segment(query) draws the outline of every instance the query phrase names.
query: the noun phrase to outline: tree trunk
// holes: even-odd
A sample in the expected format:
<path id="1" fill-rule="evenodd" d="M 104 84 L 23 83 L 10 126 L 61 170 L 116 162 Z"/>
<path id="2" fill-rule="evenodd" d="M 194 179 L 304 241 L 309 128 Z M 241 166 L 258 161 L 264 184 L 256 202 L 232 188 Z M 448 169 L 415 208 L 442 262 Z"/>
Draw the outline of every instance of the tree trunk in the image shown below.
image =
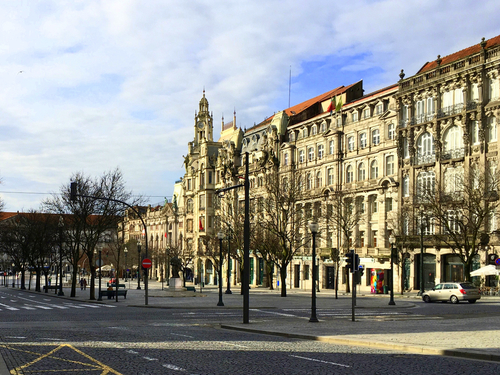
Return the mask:
<path id="1" fill-rule="evenodd" d="M 350 272 L 348 271 L 346 275 L 346 293 L 350 293 L 350 276 L 349 278 Z"/>
<path id="2" fill-rule="evenodd" d="M 337 260 L 336 265 L 336 270 L 335 287 L 335 299 L 338 299 L 338 295 L 339 281 L 339 263 Z"/>
<path id="3" fill-rule="evenodd" d="M 287 296 L 286 285 L 286 267 L 280 267 L 281 288 L 281 297 L 285 297 Z"/>

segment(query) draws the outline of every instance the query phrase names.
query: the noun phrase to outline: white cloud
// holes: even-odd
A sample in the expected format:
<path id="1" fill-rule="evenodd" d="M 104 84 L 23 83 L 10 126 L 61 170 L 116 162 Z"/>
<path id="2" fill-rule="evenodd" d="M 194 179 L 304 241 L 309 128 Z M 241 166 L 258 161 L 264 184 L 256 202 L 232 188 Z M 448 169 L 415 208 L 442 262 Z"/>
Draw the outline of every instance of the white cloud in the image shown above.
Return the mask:
<path id="1" fill-rule="evenodd" d="M 55 191 L 77 170 L 96 176 L 119 165 L 133 192 L 162 197 L 171 195 L 174 181 L 183 174 L 182 158 L 193 135 L 193 117 L 204 87 L 214 115 L 215 134 L 219 130 L 222 114 L 228 122 L 236 108 L 238 125 L 245 129 L 288 105 L 288 71 L 292 67 L 294 88 L 292 105 L 338 86 L 362 79 L 368 92 L 395 82 L 402 67 L 408 75 L 414 74 L 427 60 L 456 51 L 498 34 L 497 20 L 500 12 L 494 1 L 434 1 L 358 0 L 339 5 L 330 1 L 167 1 L 141 1 L 137 0 L 13 2 L 2 0 L 1 5 L 0 32 L 7 37 L 0 41 L 0 175 L 4 179 L 0 191 L 44 192 Z M 41 195 L 0 194 L 10 210 L 37 208 Z M 329 72 L 338 62 L 344 63 L 337 71 Z"/>

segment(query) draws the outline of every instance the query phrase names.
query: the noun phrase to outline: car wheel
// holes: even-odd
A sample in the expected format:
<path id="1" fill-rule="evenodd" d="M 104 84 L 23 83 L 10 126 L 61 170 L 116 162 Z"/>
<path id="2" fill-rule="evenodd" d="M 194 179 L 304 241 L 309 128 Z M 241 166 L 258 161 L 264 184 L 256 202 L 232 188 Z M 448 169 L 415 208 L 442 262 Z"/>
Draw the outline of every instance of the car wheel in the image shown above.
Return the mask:
<path id="1" fill-rule="evenodd" d="M 459 302 L 459 300 L 457 296 L 453 295 L 450 298 L 451 303 L 456 304 L 460 303 Z"/>
<path id="2" fill-rule="evenodd" d="M 423 301 L 426 303 L 430 303 L 431 301 L 430 297 L 428 295 L 424 295 L 426 296 L 423 296 Z"/>
<path id="3" fill-rule="evenodd" d="M 473 299 L 475 300 L 468 300 L 468 302 L 472 304 L 476 302 L 478 300 Z"/>

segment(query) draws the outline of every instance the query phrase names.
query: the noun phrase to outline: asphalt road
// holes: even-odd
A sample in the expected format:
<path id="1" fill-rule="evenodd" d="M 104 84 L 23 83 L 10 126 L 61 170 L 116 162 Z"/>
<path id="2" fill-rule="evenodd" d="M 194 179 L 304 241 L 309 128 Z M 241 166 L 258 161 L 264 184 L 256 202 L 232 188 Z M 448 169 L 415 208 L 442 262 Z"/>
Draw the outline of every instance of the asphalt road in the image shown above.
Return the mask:
<path id="1" fill-rule="evenodd" d="M 478 374 L 500 372 L 500 364 L 443 357 L 419 355 L 361 347 L 354 347 L 220 329 L 220 324 L 240 323 L 242 316 L 240 310 L 224 310 L 208 307 L 202 310 L 156 309 L 130 307 L 123 303 L 113 304 L 100 304 L 57 298 L 49 294 L 0 289 L 0 351 L 11 374 L 65 374 L 69 372 L 80 374 L 316 374 L 358 374 L 363 373 L 386 374 Z M 498 303 L 469 305 L 417 304 L 416 308 L 395 312 L 402 318 L 438 314 L 489 314 L 498 309 Z M 282 309 L 260 308 L 251 310 L 252 318 L 273 320 L 291 316 L 308 318 L 308 309 L 287 307 Z M 351 313 L 348 309 L 332 308 L 319 309 L 318 313 L 338 318 L 341 325 Z M 367 319 L 389 312 L 374 309 L 363 312 Z"/>

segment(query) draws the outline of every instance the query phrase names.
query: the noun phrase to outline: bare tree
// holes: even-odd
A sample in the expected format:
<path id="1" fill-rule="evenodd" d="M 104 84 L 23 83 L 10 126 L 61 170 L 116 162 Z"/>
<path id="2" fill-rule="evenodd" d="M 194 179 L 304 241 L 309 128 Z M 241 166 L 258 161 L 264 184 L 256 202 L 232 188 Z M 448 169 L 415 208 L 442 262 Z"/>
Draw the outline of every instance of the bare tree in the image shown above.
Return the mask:
<path id="1" fill-rule="evenodd" d="M 487 227 L 496 221 L 497 212 L 500 202 L 498 193 L 500 179 L 495 171 L 486 167 L 482 169 L 473 165 L 467 175 L 461 168 L 458 173 L 450 173 L 441 181 L 421 183 L 417 187 L 417 199 L 424 215 L 429 219 L 422 225 L 417 225 L 418 230 L 420 226 L 428 235 L 432 235 L 435 245 L 450 248 L 460 259 L 464 265 L 464 276 L 466 280 L 470 280 L 470 274 L 474 258 L 489 240 L 488 231 L 494 229 Z"/>

